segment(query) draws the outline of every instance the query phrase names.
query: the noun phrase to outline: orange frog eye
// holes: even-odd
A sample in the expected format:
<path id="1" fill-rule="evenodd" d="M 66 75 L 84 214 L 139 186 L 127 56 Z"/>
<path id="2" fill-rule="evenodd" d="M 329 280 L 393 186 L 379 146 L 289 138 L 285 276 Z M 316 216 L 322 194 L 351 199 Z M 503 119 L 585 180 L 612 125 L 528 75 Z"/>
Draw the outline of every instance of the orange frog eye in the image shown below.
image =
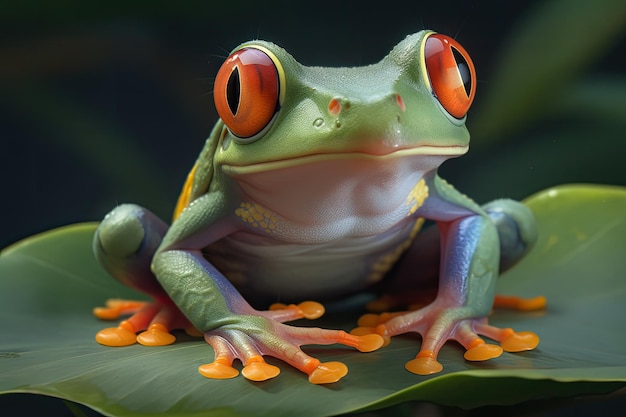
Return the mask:
<path id="1" fill-rule="evenodd" d="M 230 131 L 236 136 L 243 138 L 249 138 L 255 136 L 266 128 L 279 108 L 280 81 L 277 66 L 271 57 L 264 51 L 255 47 L 245 47 L 232 53 L 223 64 L 216 77 L 214 88 L 214 101 L 218 114 Z"/>
<path id="2" fill-rule="evenodd" d="M 433 34 L 426 39 L 424 49 L 424 57 L 426 69 L 433 93 L 445 110 L 454 117 L 459 119 L 464 117 L 469 109 L 474 97 L 476 89 L 476 72 L 470 56 L 457 41 L 445 35 Z"/>

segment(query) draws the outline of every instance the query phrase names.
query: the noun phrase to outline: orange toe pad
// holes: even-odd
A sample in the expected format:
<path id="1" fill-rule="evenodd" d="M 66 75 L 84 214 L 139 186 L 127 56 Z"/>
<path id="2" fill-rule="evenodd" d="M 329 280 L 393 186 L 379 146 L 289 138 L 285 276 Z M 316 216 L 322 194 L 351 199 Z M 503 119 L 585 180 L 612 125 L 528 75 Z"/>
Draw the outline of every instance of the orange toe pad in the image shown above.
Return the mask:
<path id="1" fill-rule="evenodd" d="M 152 324 L 148 329 L 137 336 L 137 342 L 145 346 L 164 346 L 169 345 L 174 343 L 176 339 L 163 325 L 159 324 Z"/>
<path id="2" fill-rule="evenodd" d="M 364 335 L 360 335 L 359 338 L 357 349 L 362 352 L 369 352 L 374 351 L 382 347 L 385 342 L 384 338 L 378 334 L 366 334 Z"/>
<path id="3" fill-rule="evenodd" d="M 415 374 L 422 375 L 428 375 L 436 373 L 441 372 L 443 368 L 443 365 L 433 358 L 429 357 L 417 357 L 410 361 L 405 364 L 405 368 L 409 371 Z"/>
<path id="4" fill-rule="evenodd" d="M 504 350 L 508 352 L 518 352 L 530 350 L 536 348 L 539 343 L 539 337 L 535 333 L 531 332 L 516 332 L 501 342 L 501 345 Z"/>
<path id="5" fill-rule="evenodd" d="M 348 373 L 348 369 L 346 365 L 340 362 L 329 362 L 325 363 L 321 363 L 313 370 L 309 376 L 309 381 L 314 384 L 322 384 L 333 383 L 338 381 L 342 378 Z"/>
<path id="6" fill-rule="evenodd" d="M 469 361 L 484 361 L 498 357 L 502 354 L 503 350 L 500 346 L 492 344 L 483 343 L 473 347 L 467 350 L 464 355 L 464 358 Z"/>
<path id="7" fill-rule="evenodd" d="M 280 374 L 280 369 L 277 367 L 269 364 L 262 360 L 258 361 L 251 361 L 243 368 L 242 373 L 245 378 L 250 380 L 259 382 L 267 380 L 275 377 Z"/>
<path id="8" fill-rule="evenodd" d="M 106 328 L 101 330 L 97 333 L 95 338 L 98 343 L 106 346 L 117 347 L 132 345 L 137 342 L 137 337 L 135 333 L 121 326 L 115 328 Z"/>
<path id="9" fill-rule="evenodd" d="M 238 376 L 239 371 L 231 366 L 220 362 L 214 362 L 207 364 L 201 365 L 198 369 L 200 374 L 207 378 L 214 379 L 229 379 Z"/>

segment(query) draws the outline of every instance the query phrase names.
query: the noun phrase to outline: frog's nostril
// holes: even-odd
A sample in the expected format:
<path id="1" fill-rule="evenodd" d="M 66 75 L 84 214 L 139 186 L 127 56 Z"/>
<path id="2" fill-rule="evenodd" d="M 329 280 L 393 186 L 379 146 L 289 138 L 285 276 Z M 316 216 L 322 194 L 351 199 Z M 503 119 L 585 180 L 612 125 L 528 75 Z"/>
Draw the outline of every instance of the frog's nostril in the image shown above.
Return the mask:
<path id="1" fill-rule="evenodd" d="M 396 103 L 403 113 L 404 112 L 406 111 L 406 107 L 404 102 L 400 94 L 396 94 L 395 97 L 395 99 Z"/>
<path id="2" fill-rule="evenodd" d="M 331 99 L 328 106 L 328 110 L 331 115 L 336 115 L 340 113 L 341 111 L 341 104 L 339 100 L 335 98 L 334 98 L 332 99 Z"/>

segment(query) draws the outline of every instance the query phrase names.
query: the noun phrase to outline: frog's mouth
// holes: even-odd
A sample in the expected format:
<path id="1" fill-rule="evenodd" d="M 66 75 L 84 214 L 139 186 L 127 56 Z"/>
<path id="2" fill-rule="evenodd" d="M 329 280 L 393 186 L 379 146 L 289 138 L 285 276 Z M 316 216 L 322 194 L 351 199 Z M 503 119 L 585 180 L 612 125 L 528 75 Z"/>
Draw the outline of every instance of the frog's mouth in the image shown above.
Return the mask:
<path id="1" fill-rule="evenodd" d="M 444 160 L 466 154 L 470 146 L 435 146 L 425 145 L 423 146 L 400 149 L 380 154 L 360 151 L 332 153 L 318 153 L 245 165 L 222 164 L 222 169 L 224 173 L 235 178 L 251 174 L 280 170 L 332 160 L 369 160 L 377 163 L 407 158 L 416 160 L 418 170 L 424 172 L 438 167 Z M 421 161 L 424 166 L 419 166 Z"/>

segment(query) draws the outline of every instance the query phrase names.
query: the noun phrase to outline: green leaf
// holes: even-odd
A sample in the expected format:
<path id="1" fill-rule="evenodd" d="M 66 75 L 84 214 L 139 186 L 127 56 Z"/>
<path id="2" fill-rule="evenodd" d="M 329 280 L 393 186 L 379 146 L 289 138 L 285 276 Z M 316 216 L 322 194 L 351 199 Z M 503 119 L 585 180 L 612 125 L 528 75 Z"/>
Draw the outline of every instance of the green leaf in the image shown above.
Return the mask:
<path id="1" fill-rule="evenodd" d="M 547 295 L 549 302 L 547 311 L 531 313 L 495 311 L 492 323 L 536 332 L 543 338 L 537 351 L 508 355 L 481 364 L 463 361 L 461 349 L 452 343 L 445 346 L 440 357 L 445 372 L 428 378 L 406 372 L 402 365 L 417 353 L 419 338 L 398 337 L 382 350 L 366 354 L 338 347 L 308 347 L 308 351 L 324 360 L 341 360 L 348 364 L 351 373 L 339 383 L 328 386 L 310 385 L 305 376 L 282 363 L 279 377 L 263 383 L 253 383 L 241 378 L 219 381 L 205 379 L 195 371 L 198 365 L 212 361 L 212 351 L 204 342 L 181 334 L 173 346 L 150 348 L 137 345 L 123 348 L 110 348 L 97 345 L 92 336 L 105 325 L 90 314 L 91 308 L 111 297 L 134 297 L 138 296 L 109 277 L 98 266 L 91 253 L 91 238 L 95 224 L 73 225 L 29 238 L 4 250 L 0 256 L 0 393 L 39 393 L 81 403 L 107 415 L 130 416 L 164 413 L 179 416 L 213 415 L 322 416 L 387 406 L 409 400 L 422 400 L 469 408 L 489 404 L 510 404 L 532 399 L 608 392 L 626 386 L 626 335 L 624 327 L 626 289 L 624 245 L 626 241 L 626 188 L 593 186 L 565 186 L 541 192 L 526 201 L 538 217 L 541 239 L 531 254 L 499 281 L 499 292 L 524 296 Z M 324 326 L 351 328 L 355 322 L 350 313 L 324 319 Z"/>

